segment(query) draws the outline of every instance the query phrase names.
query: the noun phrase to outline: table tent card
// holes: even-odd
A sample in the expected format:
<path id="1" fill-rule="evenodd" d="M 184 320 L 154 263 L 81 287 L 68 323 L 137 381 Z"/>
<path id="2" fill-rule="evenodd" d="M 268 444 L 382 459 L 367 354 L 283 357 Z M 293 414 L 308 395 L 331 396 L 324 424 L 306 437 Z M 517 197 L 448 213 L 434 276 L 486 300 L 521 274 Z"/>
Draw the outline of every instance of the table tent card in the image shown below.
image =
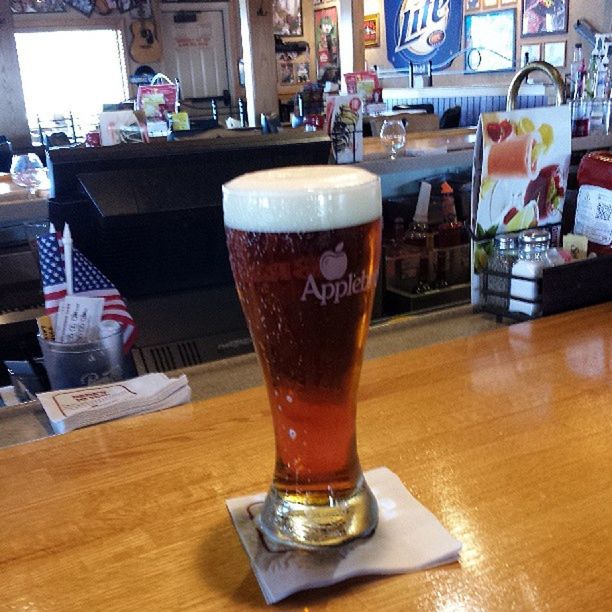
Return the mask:
<path id="1" fill-rule="evenodd" d="M 535 108 L 481 114 L 476 137 L 472 183 L 471 228 L 474 239 L 472 253 L 472 303 L 477 304 L 480 298 L 479 275 L 486 267 L 492 248 L 492 240 L 496 234 L 516 232 L 532 227 L 549 226 L 555 240 L 561 222 L 570 163 L 571 143 L 570 106 Z"/>
<path id="2" fill-rule="evenodd" d="M 351 95 L 345 95 L 329 96 L 326 107 L 326 119 L 325 128 L 332 141 L 332 152 L 336 163 L 341 164 L 358 162 L 363 160 L 363 101 L 360 95 L 355 94 Z"/>

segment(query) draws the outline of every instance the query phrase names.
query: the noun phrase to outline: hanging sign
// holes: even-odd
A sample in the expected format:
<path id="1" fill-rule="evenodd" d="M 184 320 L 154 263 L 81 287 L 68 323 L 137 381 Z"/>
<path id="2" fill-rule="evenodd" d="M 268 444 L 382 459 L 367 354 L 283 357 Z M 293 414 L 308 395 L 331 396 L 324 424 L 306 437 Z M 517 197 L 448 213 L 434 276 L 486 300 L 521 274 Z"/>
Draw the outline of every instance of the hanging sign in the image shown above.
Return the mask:
<path id="1" fill-rule="evenodd" d="M 385 23 L 387 35 L 387 57 L 395 68 L 406 68 L 410 63 L 423 64 L 431 60 L 434 68 L 439 69 L 446 68 L 460 49 L 461 43 L 462 9 L 463 0 L 385 0 Z"/>

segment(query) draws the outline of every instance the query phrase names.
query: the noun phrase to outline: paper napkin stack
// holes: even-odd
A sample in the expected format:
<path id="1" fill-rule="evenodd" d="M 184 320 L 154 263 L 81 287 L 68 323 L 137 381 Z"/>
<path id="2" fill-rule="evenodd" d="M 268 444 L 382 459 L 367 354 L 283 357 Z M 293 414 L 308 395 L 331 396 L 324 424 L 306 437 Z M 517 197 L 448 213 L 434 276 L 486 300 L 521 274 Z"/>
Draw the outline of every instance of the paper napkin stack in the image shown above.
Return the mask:
<path id="1" fill-rule="evenodd" d="M 159 373 L 145 375 L 129 380 L 100 385 L 64 390 L 59 390 L 43 393 L 37 395 L 56 433 L 64 433 L 77 428 L 125 416 L 155 411 L 191 401 L 191 389 L 185 374 L 175 379 Z"/>

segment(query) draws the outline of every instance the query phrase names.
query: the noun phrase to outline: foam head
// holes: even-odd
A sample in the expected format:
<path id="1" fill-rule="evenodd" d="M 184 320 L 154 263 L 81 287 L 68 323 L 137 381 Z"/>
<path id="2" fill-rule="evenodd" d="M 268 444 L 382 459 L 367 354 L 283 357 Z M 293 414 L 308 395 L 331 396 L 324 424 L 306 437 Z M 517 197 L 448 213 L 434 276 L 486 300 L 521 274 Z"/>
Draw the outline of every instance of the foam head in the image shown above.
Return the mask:
<path id="1" fill-rule="evenodd" d="M 380 178 L 364 170 L 349 166 L 330 166 L 303 166 L 280 168 L 245 174 L 230 181 L 223 186 L 224 225 L 233 229 L 271 233 L 319 231 L 360 225 L 381 217 L 382 212 Z"/>

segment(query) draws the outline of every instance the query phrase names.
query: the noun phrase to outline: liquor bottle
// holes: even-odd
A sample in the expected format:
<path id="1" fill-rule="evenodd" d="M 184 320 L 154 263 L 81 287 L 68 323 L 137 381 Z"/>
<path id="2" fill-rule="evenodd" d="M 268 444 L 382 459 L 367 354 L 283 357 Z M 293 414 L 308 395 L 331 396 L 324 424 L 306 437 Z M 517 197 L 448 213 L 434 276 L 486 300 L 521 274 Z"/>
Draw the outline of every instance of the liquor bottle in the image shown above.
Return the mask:
<path id="1" fill-rule="evenodd" d="M 239 113 L 240 127 L 248 127 L 248 120 L 246 108 L 246 102 L 242 97 L 238 97 L 238 109 Z"/>
<path id="2" fill-rule="evenodd" d="M 576 43 L 573 52 L 573 58 L 570 69 L 570 78 L 571 82 L 570 85 L 571 89 L 570 94 L 572 99 L 576 97 L 576 93 L 581 75 L 582 71 L 584 71 L 584 61 L 581 43 Z M 528 62 L 527 57 L 525 62 Z"/>
<path id="3" fill-rule="evenodd" d="M 597 79 L 599 60 L 600 59 L 596 48 L 594 48 L 590 58 L 586 76 L 586 89 L 585 93 L 591 99 L 595 97 L 595 91 Z"/>
<path id="4" fill-rule="evenodd" d="M 591 113 L 591 129 L 596 132 L 602 132 L 605 128 L 605 122 L 607 107 L 606 93 L 608 82 L 608 64 L 607 57 L 600 56 L 595 74 L 595 79 L 594 94 Z"/>

